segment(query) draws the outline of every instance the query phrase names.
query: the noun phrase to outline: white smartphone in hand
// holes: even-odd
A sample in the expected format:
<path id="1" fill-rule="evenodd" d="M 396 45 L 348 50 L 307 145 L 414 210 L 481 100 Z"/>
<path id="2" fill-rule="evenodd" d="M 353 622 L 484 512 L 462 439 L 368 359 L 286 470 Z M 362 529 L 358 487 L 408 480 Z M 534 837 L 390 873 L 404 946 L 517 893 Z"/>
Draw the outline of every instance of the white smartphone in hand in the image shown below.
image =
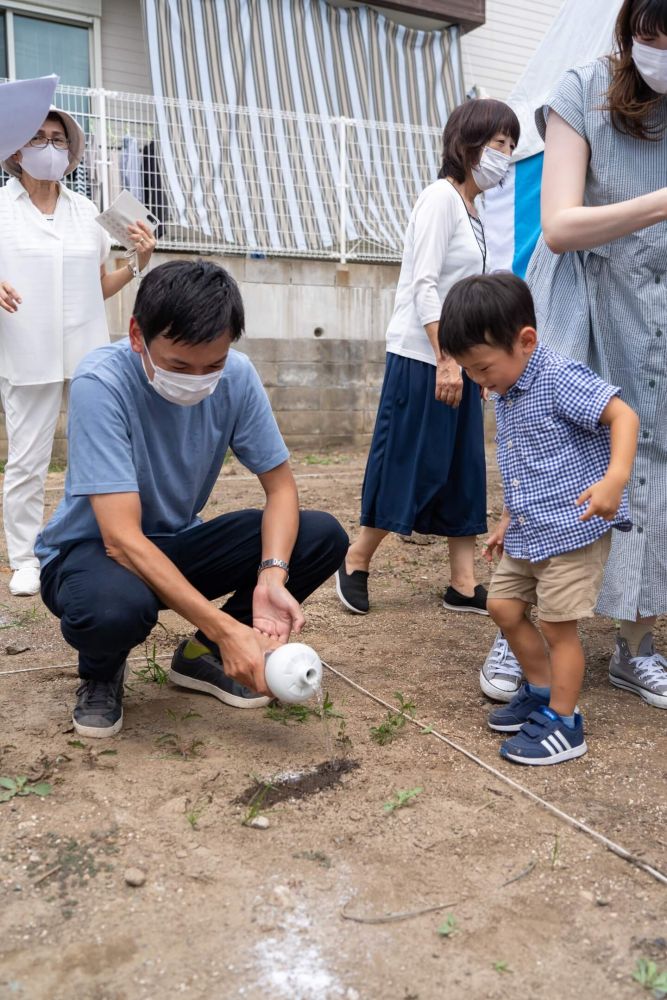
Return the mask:
<path id="1" fill-rule="evenodd" d="M 160 222 L 150 211 L 127 190 L 123 190 L 107 210 L 101 213 L 96 217 L 96 221 L 112 236 L 114 240 L 128 251 L 127 256 L 134 255 L 135 247 L 127 228 L 139 221 L 144 222 L 153 232 Z"/>

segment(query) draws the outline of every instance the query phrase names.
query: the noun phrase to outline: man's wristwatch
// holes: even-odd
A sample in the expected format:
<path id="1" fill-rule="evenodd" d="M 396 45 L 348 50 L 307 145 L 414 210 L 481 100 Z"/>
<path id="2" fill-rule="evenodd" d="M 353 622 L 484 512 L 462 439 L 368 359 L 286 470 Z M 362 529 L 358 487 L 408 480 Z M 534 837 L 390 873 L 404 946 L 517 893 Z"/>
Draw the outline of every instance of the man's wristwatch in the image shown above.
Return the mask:
<path id="1" fill-rule="evenodd" d="M 275 558 L 269 558 L 264 560 L 259 564 L 258 571 L 258 577 L 265 570 L 273 567 L 277 567 L 285 571 L 286 575 L 284 583 L 287 583 L 289 576 L 289 563 L 283 560 Z"/>

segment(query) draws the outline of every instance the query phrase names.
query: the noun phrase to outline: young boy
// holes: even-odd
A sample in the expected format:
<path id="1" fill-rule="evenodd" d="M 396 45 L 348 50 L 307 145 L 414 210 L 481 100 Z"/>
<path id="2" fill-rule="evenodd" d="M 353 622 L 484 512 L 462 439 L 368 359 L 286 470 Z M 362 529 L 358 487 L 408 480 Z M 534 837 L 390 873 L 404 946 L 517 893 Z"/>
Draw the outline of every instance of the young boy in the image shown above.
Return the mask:
<path id="1" fill-rule="evenodd" d="M 610 545 L 610 528 L 631 529 L 624 491 L 632 471 L 639 425 L 637 414 L 618 398 L 619 389 L 607 384 L 585 366 L 555 354 L 538 342 L 534 306 L 527 284 L 510 273 L 499 273 L 464 279 L 453 286 L 444 303 L 439 328 L 439 346 L 462 366 L 469 378 L 496 395 L 497 453 L 504 488 L 504 509 L 500 522 L 486 543 L 486 557 L 501 556 L 488 593 L 488 608 L 522 667 L 527 680 L 510 703 L 493 710 L 488 719 L 491 729 L 514 734 L 501 745 L 500 755 L 515 762 L 536 765 L 555 764 L 587 753 L 582 716 L 575 710 L 586 665 L 577 630 L 578 619 L 592 617 Z M 536 604 L 541 634 L 525 613 Z"/>

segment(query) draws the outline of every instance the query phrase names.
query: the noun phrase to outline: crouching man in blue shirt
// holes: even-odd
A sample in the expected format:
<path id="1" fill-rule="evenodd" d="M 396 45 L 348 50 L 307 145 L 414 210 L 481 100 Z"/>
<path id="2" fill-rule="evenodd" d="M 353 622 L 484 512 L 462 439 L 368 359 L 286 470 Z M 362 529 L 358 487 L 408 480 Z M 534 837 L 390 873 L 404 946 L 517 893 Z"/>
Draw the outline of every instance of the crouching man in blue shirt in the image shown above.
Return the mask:
<path id="1" fill-rule="evenodd" d="M 514 734 L 501 745 L 501 755 L 520 764 L 551 765 L 586 753 L 582 716 L 575 710 L 584 675 L 584 656 L 577 629 L 578 619 L 593 616 L 610 544 L 611 528 L 631 529 L 624 491 L 632 470 L 639 426 L 637 414 L 618 398 L 619 389 L 604 382 L 587 367 L 552 352 L 538 342 L 533 301 L 527 285 L 512 274 L 500 273 L 465 279 L 453 286 L 443 306 L 439 330 L 440 349 L 461 364 L 470 378 L 496 395 L 497 455 L 503 483 L 504 511 L 500 522 L 487 541 L 486 551 L 489 561 L 495 551 L 502 557 L 489 588 L 488 611 L 504 634 L 527 679 L 510 703 L 491 712 L 488 722 L 491 729 Z M 531 605 L 537 605 L 539 631 L 525 614 Z"/>
<path id="2" fill-rule="evenodd" d="M 160 609 L 171 608 L 198 628 L 195 637 L 180 644 L 173 657 L 170 678 L 179 685 L 211 694 L 239 709 L 264 706 L 269 700 L 264 675 L 264 653 L 300 631 L 305 621 L 299 604 L 336 570 L 348 549 L 348 536 L 329 513 L 299 510 L 297 492 L 286 449 L 256 371 L 246 356 L 231 349 L 245 327 L 240 289 L 226 271 L 212 263 L 174 261 L 158 267 L 145 277 L 138 293 L 127 340 L 92 352 L 80 365 L 71 384 L 69 411 L 69 458 L 64 499 L 37 540 L 36 551 L 41 563 L 42 598 L 61 623 L 62 635 L 79 653 L 80 684 L 73 716 L 75 732 L 87 737 L 107 737 L 120 732 L 126 660 L 132 648 L 144 641 L 156 623 Z M 259 480 L 267 498 L 264 509 L 227 513 L 204 523 L 198 518 L 217 480 L 228 448 Z M 220 610 L 210 601 L 231 594 Z"/>

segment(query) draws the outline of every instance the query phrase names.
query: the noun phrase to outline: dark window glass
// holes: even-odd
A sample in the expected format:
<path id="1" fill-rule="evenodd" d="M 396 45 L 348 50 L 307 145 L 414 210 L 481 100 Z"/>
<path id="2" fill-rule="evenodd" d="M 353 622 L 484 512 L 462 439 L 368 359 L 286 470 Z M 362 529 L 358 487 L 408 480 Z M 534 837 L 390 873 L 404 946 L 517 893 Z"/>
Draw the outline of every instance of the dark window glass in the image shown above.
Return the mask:
<path id="1" fill-rule="evenodd" d="M 16 74 L 17 79 L 32 78 L 54 73 L 58 75 L 62 84 L 90 87 L 89 42 L 89 28 L 71 25 L 15 14 L 14 23 Z"/>

